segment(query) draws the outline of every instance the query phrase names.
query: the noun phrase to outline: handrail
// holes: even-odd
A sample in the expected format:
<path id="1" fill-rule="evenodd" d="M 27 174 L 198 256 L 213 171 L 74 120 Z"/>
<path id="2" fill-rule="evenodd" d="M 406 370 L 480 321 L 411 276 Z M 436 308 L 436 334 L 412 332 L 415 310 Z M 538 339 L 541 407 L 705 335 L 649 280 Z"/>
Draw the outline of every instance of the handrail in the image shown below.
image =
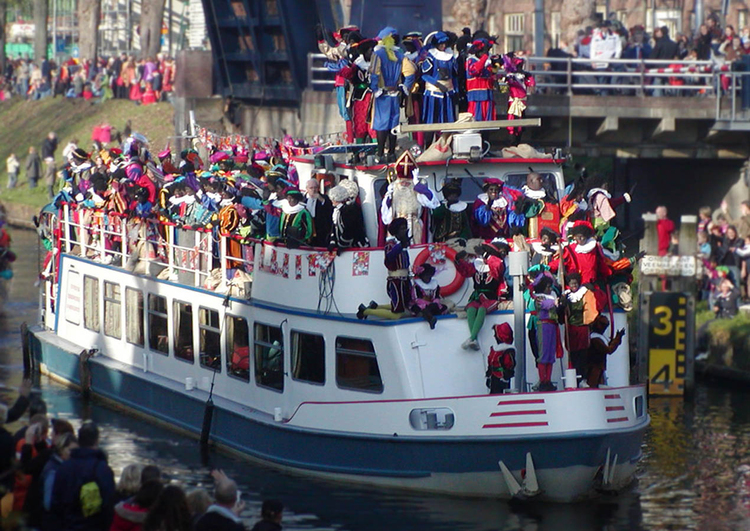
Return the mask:
<path id="1" fill-rule="evenodd" d="M 714 98 L 717 120 L 739 120 L 750 121 L 750 117 L 737 113 L 737 93 L 741 88 L 741 82 L 749 73 L 732 71 L 732 62 L 711 60 L 697 61 L 685 61 L 658 59 L 606 59 L 543 57 L 527 57 L 527 68 L 536 78 L 536 94 L 541 96 L 550 95 L 614 95 L 635 97 L 658 96 L 674 97 L 695 96 Z M 309 85 L 315 89 L 332 89 L 334 73 L 322 65 L 328 60 L 322 53 L 312 53 L 308 55 Z M 603 64 L 606 68 L 597 68 Z"/>

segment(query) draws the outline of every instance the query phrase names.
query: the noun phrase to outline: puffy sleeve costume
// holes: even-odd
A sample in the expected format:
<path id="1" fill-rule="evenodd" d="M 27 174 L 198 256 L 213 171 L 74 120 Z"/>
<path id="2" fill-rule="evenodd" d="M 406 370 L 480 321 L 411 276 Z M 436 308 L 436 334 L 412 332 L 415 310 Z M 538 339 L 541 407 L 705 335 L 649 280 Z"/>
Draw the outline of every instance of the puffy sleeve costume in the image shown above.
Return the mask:
<path id="1" fill-rule="evenodd" d="M 457 63 L 452 51 L 448 49 L 442 51 L 432 46 L 427 53 L 420 66 L 421 76 L 425 83 L 423 99 L 422 122 L 427 123 L 446 123 L 455 121 L 455 113 L 453 99 L 457 85 Z M 433 45 L 448 42 L 448 36 L 442 32 L 437 32 L 432 41 Z"/>

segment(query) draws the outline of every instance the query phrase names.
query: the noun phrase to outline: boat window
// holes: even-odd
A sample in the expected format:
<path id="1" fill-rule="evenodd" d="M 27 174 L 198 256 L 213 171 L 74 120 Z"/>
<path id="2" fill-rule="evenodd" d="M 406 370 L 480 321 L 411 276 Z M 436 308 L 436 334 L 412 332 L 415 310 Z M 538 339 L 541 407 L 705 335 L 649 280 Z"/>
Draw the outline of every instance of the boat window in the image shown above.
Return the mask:
<path id="1" fill-rule="evenodd" d="M 118 339 L 122 338 L 121 329 L 121 290 L 120 285 L 112 282 L 104 281 L 104 331 L 105 335 Z"/>
<path id="2" fill-rule="evenodd" d="M 229 375 L 249 382 L 249 331 L 246 319 L 227 315 L 226 320 L 226 342 L 227 364 L 227 371 Z"/>
<path id="3" fill-rule="evenodd" d="M 221 368 L 220 334 L 219 319 L 219 315 L 218 311 L 201 307 L 199 310 L 199 327 L 200 349 L 200 364 L 202 367 L 220 372 Z"/>
<path id="4" fill-rule="evenodd" d="M 80 325 L 83 296 L 82 292 L 81 275 L 78 271 L 69 270 L 67 277 L 65 304 L 65 316 L 67 321 L 75 325 Z"/>
<path id="5" fill-rule="evenodd" d="M 291 355 L 292 375 L 295 380 L 321 384 L 325 384 L 325 341 L 322 335 L 313 334 L 302 332 L 292 331 L 292 350 Z"/>
<path id="6" fill-rule="evenodd" d="M 383 385 L 373 345 L 370 340 L 357 338 L 337 337 L 336 342 L 336 381 L 338 386 L 342 388 L 376 392 L 383 392 Z"/>
<path id="7" fill-rule="evenodd" d="M 174 353 L 176 358 L 192 363 L 194 362 L 193 323 L 193 319 L 192 304 L 175 300 L 173 303 L 173 317 L 174 321 L 173 326 L 174 333 L 173 340 Z"/>
<path id="8" fill-rule="evenodd" d="M 84 276 L 84 326 L 88 329 L 99 333 L 100 327 L 99 304 L 99 282 L 97 278 L 88 276 Z"/>
<path id="9" fill-rule="evenodd" d="M 380 217 L 380 215 L 382 202 L 388 187 L 388 181 L 384 178 L 377 178 L 372 181 L 373 188 L 374 192 L 376 211 Z"/>
<path id="10" fill-rule="evenodd" d="M 281 328 L 262 324 L 256 323 L 254 327 L 255 380 L 258 385 L 282 391 L 284 386 L 283 345 L 283 338 Z"/>
<path id="11" fill-rule="evenodd" d="M 127 287 L 125 291 L 126 299 L 126 340 L 130 343 L 139 346 L 144 346 L 143 316 L 144 314 L 144 300 L 143 293 L 139 290 Z"/>
<path id="12" fill-rule="evenodd" d="M 557 195 L 557 182 L 555 174 L 545 172 L 543 173 L 539 172 L 542 178 L 542 184 L 543 188 L 547 193 L 547 198 L 552 198 L 555 202 L 559 199 Z M 515 173 L 507 174 L 504 180 L 506 184 L 519 190 L 526 184 L 527 177 L 529 172 L 525 172 L 523 173 Z"/>
<path id="13" fill-rule="evenodd" d="M 149 348 L 153 351 L 165 354 L 169 354 L 167 304 L 165 297 L 152 294 L 148 295 L 148 314 L 149 336 Z"/>
<path id="14" fill-rule="evenodd" d="M 448 408 L 424 408 L 422 409 L 415 409 L 410 412 L 409 419 L 411 426 L 416 430 L 449 430 L 454 426 L 455 418 L 453 411 Z"/>

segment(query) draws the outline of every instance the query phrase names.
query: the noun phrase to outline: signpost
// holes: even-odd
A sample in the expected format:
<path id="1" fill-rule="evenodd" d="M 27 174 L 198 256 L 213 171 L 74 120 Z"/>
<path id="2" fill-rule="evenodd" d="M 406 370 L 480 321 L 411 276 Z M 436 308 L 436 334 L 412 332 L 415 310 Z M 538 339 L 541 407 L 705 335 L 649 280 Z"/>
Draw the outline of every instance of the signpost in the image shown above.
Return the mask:
<path id="1" fill-rule="evenodd" d="M 692 294 L 679 292 L 657 292 L 643 294 L 641 305 L 641 327 L 640 331 L 642 366 L 647 366 L 649 395 L 681 396 L 692 391 L 694 380 L 694 342 L 695 304 Z"/>

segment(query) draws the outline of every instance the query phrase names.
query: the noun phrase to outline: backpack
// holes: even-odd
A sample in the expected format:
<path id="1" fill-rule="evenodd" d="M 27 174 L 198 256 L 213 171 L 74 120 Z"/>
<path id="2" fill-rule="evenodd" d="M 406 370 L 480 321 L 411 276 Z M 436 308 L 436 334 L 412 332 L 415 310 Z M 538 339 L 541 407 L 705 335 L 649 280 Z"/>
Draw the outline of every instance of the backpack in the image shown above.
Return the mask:
<path id="1" fill-rule="evenodd" d="M 94 465 L 92 472 L 92 480 L 84 482 L 80 489 L 79 496 L 81 507 L 81 511 L 84 518 L 88 518 L 97 514 L 101 511 L 103 502 L 99 487 L 95 480 L 95 471 L 98 461 Z"/>

